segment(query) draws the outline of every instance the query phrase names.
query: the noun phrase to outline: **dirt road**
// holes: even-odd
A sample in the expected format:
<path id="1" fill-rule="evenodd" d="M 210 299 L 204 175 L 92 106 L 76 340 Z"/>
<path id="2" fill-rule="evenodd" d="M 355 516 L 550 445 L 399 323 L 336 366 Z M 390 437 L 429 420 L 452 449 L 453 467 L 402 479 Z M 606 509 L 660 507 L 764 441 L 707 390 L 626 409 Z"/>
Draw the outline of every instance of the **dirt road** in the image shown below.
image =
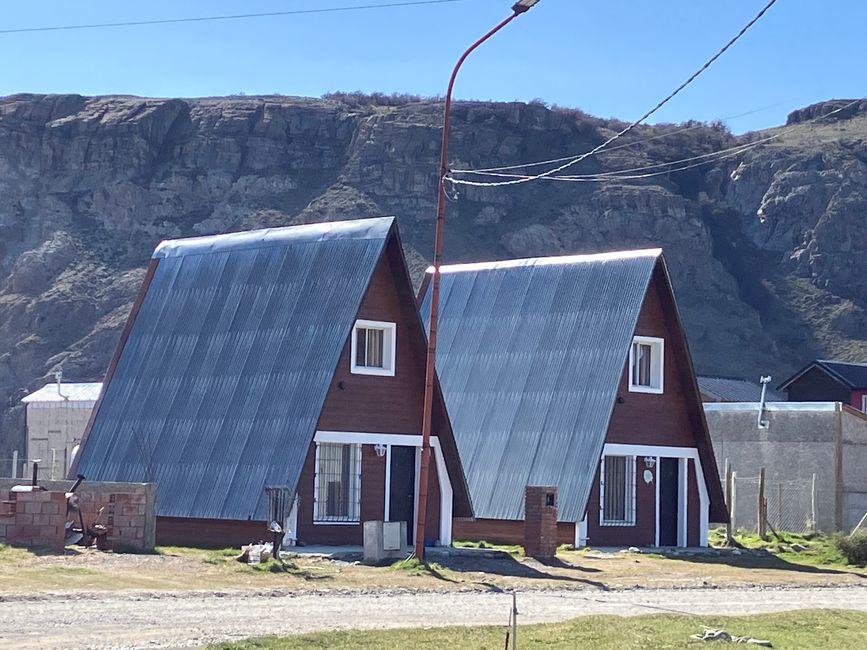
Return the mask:
<path id="1" fill-rule="evenodd" d="M 146 648 L 187 647 L 215 641 L 237 639 L 266 634 L 286 635 L 327 629 L 506 624 L 511 600 L 510 594 L 493 592 L 449 592 L 393 590 L 374 593 L 354 592 L 306 593 L 299 596 L 279 591 L 108 593 L 76 593 L 53 596 L 3 595 L 0 599 L 0 647 L 29 648 Z M 649 613 L 746 614 L 809 608 L 846 608 L 867 611 L 867 587 L 810 588 L 771 588 L 586 590 L 578 591 L 524 591 L 517 595 L 521 623 L 553 622 L 590 614 L 636 615 Z"/>

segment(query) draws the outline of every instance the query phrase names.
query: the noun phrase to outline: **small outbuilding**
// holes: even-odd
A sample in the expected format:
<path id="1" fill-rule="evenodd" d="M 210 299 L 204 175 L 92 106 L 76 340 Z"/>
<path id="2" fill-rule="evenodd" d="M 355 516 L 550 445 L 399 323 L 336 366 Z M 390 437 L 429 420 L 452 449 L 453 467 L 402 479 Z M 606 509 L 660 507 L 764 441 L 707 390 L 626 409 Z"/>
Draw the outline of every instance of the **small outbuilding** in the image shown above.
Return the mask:
<path id="1" fill-rule="evenodd" d="M 765 497 L 768 502 L 768 516 L 772 526 L 797 532 L 816 529 L 827 532 L 851 530 L 867 512 L 867 415 L 849 405 L 838 402 L 781 402 L 764 404 L 754 403 L 707 403 L 704 407 L 717 458 L 728 461 L 736 474 L 733 519 L 736 526 L 755 529 L 758 478 L 761 468 L 765 470 Z"/>
<path id="2" fill-rule="evenodd" d="M 867 413 L 867 363 L 847 362 L 831 360 L 814 360 L 781 384 L 777 389 L 786 392 L 789 402 L 839 402 L 848 405 Z"/>
<path id="3" fill-rule="evenodd" d="M 442 267 L 437 366 L 473 503 L 475 518 L 455 521 L 455 538 L 521 543 L 524 523 L 524 499 L 527 486 L 556 486 L 560 543 L 601 546 L 695 546 L 707 544 L 709 521 L 726 522 L 727 513 L 693 368 L 662 252 L 658 249 L 600 254 L 526 259 Z M 429 315 L 429 274 L 420 296 L 422 316 Z"/>
<path id="4" fill-rule="evenodd" d="M 102 383 L 63 383 L 59 376 L 57 381 L 48 384 L 24 397 L 21 402 L 25 404 L 26 456 L 28 461 L 40 460 L 44 478 L 60 479 L 66 476 L 102 388 Z M 25 471 L 29 471 L 29 464 Z"/>
<path id="5" fill-rule="evenodd" d="M 411 543 L 417 502 L 426 344 L 394 218 L 388 217 L 263 230 L 162 242 L 156 251 L 105 378 L 105 388 L 84 439 L 77 469 L 91 480 L 157 483 L 157 543 L 230 546 L 262 538 L 274 517 L 297 544 L 360 545 L 367 520 L 406 521 Z M 450 544 L 453 516 L 469 517 L 471 510 L 461 464 L 441 395 L 435 401 L 425 543 Z"/>

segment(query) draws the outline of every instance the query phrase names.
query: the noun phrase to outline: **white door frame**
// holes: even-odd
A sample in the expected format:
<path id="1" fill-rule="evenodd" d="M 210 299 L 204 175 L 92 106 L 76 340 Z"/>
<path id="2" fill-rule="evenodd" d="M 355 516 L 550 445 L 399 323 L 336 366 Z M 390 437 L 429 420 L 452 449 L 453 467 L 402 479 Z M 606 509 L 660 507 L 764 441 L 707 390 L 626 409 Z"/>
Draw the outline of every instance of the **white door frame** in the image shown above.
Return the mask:
<path id="1" fill-rule="evenodd" d="M 320 443 L 365 444 L 375 445 L 381 444 L 386 446 L 386 472 L 384 520 L 389 521 L 390 479 L 390 467 L 391 445 L 417 447 L 415 503 L 417 513 L 417 504 L 420 476 L 419 467 L 422 436 L 415 434 L 393 434 L 331 431 L 316 431 L 313 442 Z M 438 436 L 431 436 L 430 442 L 436 467 L 440 492 L 440 544 L 447 546 L 452 543 L 453 490 Z"/>
<path id="2" fill-rule="evenodd" d="M 688 522 L 687 516 L 688 508 L 688 473 L 686 460 L 693 459 L 699 495 L 699 545 L 707 546 L 709 523 L 709 500 L 706 482 L 697 448 L 693 447 L 680 447 L 656 445 L 640 445 L 613 443 L 605 443 L 602 455 L 620 455 L 656 458 L 656 519 L 655 544 L 659 546 L 659 458 L 679 458 L 678 503 L 678 543 L 686 547 Z"/>

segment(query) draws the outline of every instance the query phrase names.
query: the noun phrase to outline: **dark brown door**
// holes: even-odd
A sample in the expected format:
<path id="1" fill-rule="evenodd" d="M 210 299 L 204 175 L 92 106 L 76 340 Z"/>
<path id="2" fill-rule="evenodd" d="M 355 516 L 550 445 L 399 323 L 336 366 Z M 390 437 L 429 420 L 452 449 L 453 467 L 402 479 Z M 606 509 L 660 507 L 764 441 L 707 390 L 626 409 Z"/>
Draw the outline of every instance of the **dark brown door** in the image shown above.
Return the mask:
<path id="1" fill-rule="evenodd" d="M 677 546 L 678 540 L 678 496 L 679 462 L 678 458 L 660 458 L 659 477 L 659 546 Z"/>
<path id="2" fill-rule="evenodd" d="M 407 521 L 407 541 L 408 545 L 413 545 L 415 498 L 415 477 L 416 451 L 415 447 L 403 446 L 391 446 L 389 517 L 391 521 Z"/>

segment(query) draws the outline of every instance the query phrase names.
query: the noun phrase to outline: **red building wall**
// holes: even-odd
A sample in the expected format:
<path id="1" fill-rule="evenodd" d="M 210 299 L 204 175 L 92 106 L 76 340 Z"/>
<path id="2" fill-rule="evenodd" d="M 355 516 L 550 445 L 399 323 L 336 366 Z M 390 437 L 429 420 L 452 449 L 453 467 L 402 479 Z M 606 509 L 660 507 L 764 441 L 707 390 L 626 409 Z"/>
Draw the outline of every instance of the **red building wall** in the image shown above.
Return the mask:
<path id="1" fill-rule="evenodd" d="M 863 396 L 867 395 L 867 389 L 857 389 L 852 391 L 850 398 L 850 405 L 858 410 L 862 410 L 862 400 Z"/>
<path id="2" fill-rule="evenodd" d="M 675 342 L 674 315 L 666 312 L 662 299 L 661 274 L 656 273 L 645 297 L 634 335 L 664 338 L 663 394 L 629 392 L 628 358 L 626 359 L 606 438 L 607 443 L 685 447 L 696 447 L 693 420 L 690 416 L 686 382 L 691 381 L 688 362 Z M 593 546 L 644 546 L 656 544 L 656 478 L 649 484 L 643 480 L 645 465 L 642 456 L 636 459 L 636 524 L 632 526 L 600 526 L 600 493 L 598 468 L 588 503 L 587 520 L 587 544 Z M 699 510 L 698 491 L 694 470 L 688 478 L 688 541 L 693 538 L 697 545 L 700 532 L 698 516 Z"/>
<path id="3" fill-rule="evenodd" d="M 411 293 L 408 300 L 400 294 L 395 274 L 401 272 L 398 243 L 392 239 L 372 278 L 358 314 L 358 319 L 397 323 L 395 376 L 362 375 L 351 373 L 351 337 L 347 338 L 317 425 L 317 431 L 327 431 L 419 435 L 421 430 L 424 384 L 424 347 Z M 298 540 L 308 544 L 361 544 L 363 540 L 363 521 L 384 519 L 385 475 L 386 457 L 377 457 L 372 444 L 362 446 L 361 523 L 335 525 L 313 524 L 313 499 L 315 466 L 315 444 L 311 444 L 297 490 L 299 500 L 298 523 Z M 432 453 L 428 486 L 429 499 L 426 517 L 426 539 L 439 539 L 440 519 L 440 494 L 435 459 Z M 447 422 L 441 409 L 435 407 L 433 435 L 446 431 Z"/>

